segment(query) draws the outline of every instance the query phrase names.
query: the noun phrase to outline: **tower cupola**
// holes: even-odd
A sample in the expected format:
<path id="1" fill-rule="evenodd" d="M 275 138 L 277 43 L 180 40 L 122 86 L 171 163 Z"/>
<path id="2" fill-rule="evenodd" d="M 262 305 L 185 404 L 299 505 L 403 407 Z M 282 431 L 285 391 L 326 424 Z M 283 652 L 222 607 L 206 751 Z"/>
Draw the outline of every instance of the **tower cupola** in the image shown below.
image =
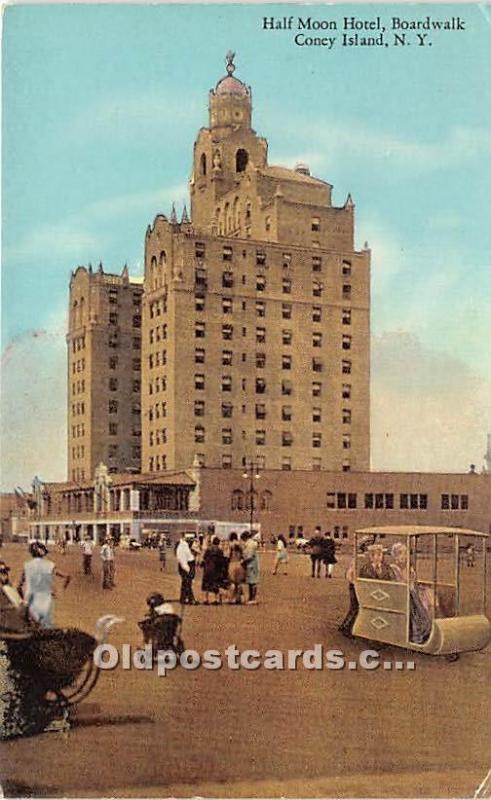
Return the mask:
<path id="1" fill-rule="evenodd" d="M 210 91 L 209 102 L 210 128 L 251 128 L 252 97 L 251 89 L 234 76 L 235 66 L 234 62 L 235 52 L 228 50 L 226 57 L 226 63 L 227 75 L 220 79 L 215 88 Z"/>

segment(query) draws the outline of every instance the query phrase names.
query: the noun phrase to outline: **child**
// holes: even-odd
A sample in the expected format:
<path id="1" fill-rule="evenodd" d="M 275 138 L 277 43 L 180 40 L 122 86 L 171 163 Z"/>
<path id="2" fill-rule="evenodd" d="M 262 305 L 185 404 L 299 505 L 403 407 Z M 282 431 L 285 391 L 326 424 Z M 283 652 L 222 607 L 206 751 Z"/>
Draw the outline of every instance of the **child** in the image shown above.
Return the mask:
<path id="1" fill-rule="evenodd" d="M 159 650 L 163 651 L 172 650 L 178 654 L 183 652 L 184 646 L 179 633 L 181 619 L 175 612 L 171 603 L 166 602 L 162 594 L 153 591 L 147 598 L 148 613 L 138 624 L 143 634 L 145 644 L 150 643 L 152 646 L 153 658 L 157 659 Z"/>

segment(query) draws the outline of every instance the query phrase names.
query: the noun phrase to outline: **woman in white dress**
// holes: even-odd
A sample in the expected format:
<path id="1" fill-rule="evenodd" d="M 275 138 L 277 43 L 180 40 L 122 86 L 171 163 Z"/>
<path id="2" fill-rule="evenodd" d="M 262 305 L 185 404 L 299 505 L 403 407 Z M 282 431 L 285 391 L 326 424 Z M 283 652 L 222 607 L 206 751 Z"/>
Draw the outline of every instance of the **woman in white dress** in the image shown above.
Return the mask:
<path id="1" fill-rule="evenodd" d="M 19 586 L 19 590 L 23 596 L 31 617 L 43 627 L 51 627 L 53 623 L 53 580 L 56 575 L 64 579 L 64 588 L 66 588 L 70 580 L 69 576 L 57 571 L 54 563 L 45 557 L 49 551 L 42 542 L 33 542 L 30 546 L 31 560 L 25 563 Z"/>

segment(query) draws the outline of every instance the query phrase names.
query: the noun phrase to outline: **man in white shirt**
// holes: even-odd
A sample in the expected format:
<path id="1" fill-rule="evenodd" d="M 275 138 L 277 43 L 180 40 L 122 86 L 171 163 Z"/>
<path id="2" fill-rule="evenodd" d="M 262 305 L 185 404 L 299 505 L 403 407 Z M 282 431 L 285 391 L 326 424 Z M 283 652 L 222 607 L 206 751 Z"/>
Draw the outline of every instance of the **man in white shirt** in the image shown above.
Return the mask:
<path id="1" fill-rule="evenodd" d="M 115 571 L 113 541 L 109 536 L 105 541 L 101 548 L 100 555 L 102 563 L 102 576 L 103 580 L 102 585 L 102 589 L 113 589 L 115 585 L 114 582 L 114 575 Z"/>
<path id="2" fill-rule="evenodd" d="M 184 532 L 182 532 L 176 551 L 176 556 L 178 564 L 178 571 L 181 578 L 181 583 L 180 604 L 200 604 L 195 598 L 193 592 L 192 584 L 195 574 L 195 556 L 192 552 Z"/>
<path id="3" fill-rule="evenodd" d="M 92 564 L 93 546 L 93 542 L 90 536 L 86 535 L 84 539 L 81 543 L 81 548 L 83 560 L 83 573 L 86 575 L 92 575 Z"/>

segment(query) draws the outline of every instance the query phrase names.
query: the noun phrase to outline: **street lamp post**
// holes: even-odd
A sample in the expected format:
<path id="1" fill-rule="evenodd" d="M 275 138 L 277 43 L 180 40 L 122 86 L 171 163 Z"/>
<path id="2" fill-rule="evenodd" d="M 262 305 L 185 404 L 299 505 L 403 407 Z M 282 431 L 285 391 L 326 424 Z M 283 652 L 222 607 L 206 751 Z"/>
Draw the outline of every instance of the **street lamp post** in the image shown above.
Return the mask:
<path id="1" fill-rule="evenodd" d="M 243 478 L 249 481 L 250 514 L 249 524 L 250 522 L 250 532 L 252 536 L 254 520 L 255 505 L 254 500 L 254 481 L 260 479 L 260 476 L 257 463 L 254 459 L 246 460 L 244 465 L 245 469 L 243 474 Z"/>

